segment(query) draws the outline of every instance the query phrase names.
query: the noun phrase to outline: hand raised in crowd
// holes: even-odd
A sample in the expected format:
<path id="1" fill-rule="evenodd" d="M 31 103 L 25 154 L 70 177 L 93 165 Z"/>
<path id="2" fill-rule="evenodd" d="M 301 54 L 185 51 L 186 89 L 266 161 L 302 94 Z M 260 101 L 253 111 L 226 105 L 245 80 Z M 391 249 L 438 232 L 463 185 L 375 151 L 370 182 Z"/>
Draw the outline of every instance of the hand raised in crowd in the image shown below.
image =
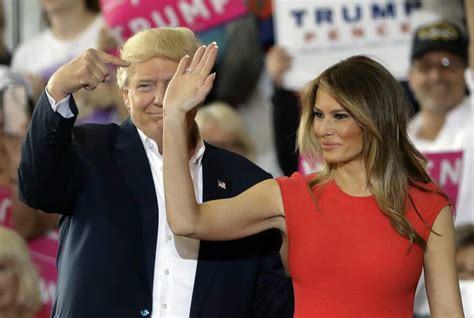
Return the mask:
<path id="1" fill-rule="evenodd" d="M 266 58 L 266 69 L 271 77 L 273 82 L 276 86 L 280 87 L 282 86 L 283 78 L 284 73 L 290 68 L 291 64 L 291 57 L 286 51 L 283 47 L 273 46 L 268 52 Z"/>
<path id="2" fill-rule="evenodd" d="M 60 68 L 53 74 L 47 85 L 47 89 L 49 93 L 54 100 L 59 101 L 71 94 L 83 88 L 87 90 L 92 90 L 96 88 L 98 84 L 106 80 L 109 74 L 109 70 L 106 64 L 123 67 L 129 66 L 129 62 L 104 52 L 93 49 L 89 49 Z"/>
<path id="3" fill-rule="evenodd" d="M 167 88 L 163 103 L 165 114 L 176 111 L 185 114 L 201 103 L 202 103 L 212 87 L 215 76 L 215 73 L 210 74 L 214 64 L 217 54 L 218 48 L 216 43 L 214 41 L 206 47 L 202 45 L 196 52 L 190 64 L 189 63 L 190 56 L 186 56 L 181 59 L 177 69 Z"/>
<path id="4" fill-rule="evenodd" d="M 100 33 L 97 42 L 97 49 L 106 52 L 110 52 L 118 48 L 119 44 L 116 39 L 112 36 L 112 33 L 109 27 L 105 26 L 100 30 Z"/>

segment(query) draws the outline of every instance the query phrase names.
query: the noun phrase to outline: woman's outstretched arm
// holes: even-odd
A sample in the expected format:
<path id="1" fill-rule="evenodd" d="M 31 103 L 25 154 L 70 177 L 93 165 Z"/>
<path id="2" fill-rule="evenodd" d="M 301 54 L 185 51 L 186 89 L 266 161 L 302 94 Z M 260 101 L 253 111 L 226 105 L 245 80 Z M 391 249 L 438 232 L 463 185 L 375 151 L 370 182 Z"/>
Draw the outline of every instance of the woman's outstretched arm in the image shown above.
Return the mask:
<path id="1" fill-rule="evenodd" d="M 441 210 L 432 227 L 433 231 L 441 235 L 437 235 L 431 232 L 428 239 L 424 259 L 424 265 L 426 288 L 432 318 L 443 317 L 464 317 L 462 307 L 455 261 L 454 234 L 454 230 L 451 207 L 447 206 Z"/>
<path id="2" fill-rule="evenodd" d="M 213 42 L 206 48 L 202 47 L 198 49 L 190 64 L 189 57 L 185 57 L 181 60 L 177 70 L 166 91 L 164 102 L 164 132 L 163 139 L 164 181 L 167 216 L 171 228 L 175 234 L 201 239 L 212 240 L 226 240 L 244 237 L 272 228 L 277 228 L 284 230 L 285 225 L 282 201 L 278 183 L 274 180 L 263 181 L 234 198 L 212 201 L 201 204 L 197 204 L 189 168 L 189 159 L 192 152 L 190 128 L 194 108 L 202 102 L 211 89 L 215 74 L 210 74 L 213 65 L 217 54 L 217 46 Z"/>

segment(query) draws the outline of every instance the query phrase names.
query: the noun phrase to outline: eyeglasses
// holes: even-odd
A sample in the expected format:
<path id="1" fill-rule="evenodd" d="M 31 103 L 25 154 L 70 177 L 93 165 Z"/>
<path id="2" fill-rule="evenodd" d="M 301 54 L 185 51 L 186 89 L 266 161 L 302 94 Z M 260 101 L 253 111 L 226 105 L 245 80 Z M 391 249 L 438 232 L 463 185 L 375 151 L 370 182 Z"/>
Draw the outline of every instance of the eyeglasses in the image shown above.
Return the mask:
<path id="1" fill-rule="evenodd" d="M 453 72 L 463 69 L 464 67 L 463 63 L 459 60 L 455 59 L 451 59 L 447 57 L 442 57 L 437 63 L 433 63 L 433 61 L 425 60 L 421 60 L 413 62 L 413 68 L 422 73 L 427 73 L 431 72 L 435 68 L 442 72 L 446 73 Z"/>

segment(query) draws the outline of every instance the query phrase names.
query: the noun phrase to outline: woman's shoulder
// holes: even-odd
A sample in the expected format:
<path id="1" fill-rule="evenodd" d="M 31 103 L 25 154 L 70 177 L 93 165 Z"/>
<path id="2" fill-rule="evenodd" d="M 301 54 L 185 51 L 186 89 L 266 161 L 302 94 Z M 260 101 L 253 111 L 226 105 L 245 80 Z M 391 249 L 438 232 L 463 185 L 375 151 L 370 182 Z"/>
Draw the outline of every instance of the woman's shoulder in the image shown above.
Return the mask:
<path id="1" fill-rule="evenodd" d="M 309 182 L 316 178 L 317 174 L 318 173 L 304 174 L 301 173 L 297 171 L 295 173 L 294 171 L 290 177 L 286 176 L 278 177 L 277 179 L 280 183 L 280 181 L 285 182 Z"/>
<path id="2" fill-rule="evenodd" d="M 414 199 L 419 200 L 430 200 L 425 203 L 432 203 L 439 202 L 449 204 L 449 199 L 443 190 L 441 186 L 434 182 L 426 182 L 428 183 L 420 182 L 416 182 L 408 187 L 408 192 L 410 196 Z"/>
<path id="3" fill-rule="evenodd" d="M 316 174 L 304 175 L 299 172 L 295 172 L 290 176 L 284 176 L 276 178 L 277 182 L 282 186 L 286 186 L 293 185 L 293 186 L 298 185 L 305 185 L 309 184 L 310 181 L 314 179 L 315 175 Z"/>
<path id="4" fill-rule="evenodd" d="M 309 198 L 312 196 L 310 195 L 311 191 L 309 186 L 310 180 L 314 179 L 315 175 L 304 175 L 298 172 L 294 172 L 290 177 L 280 177 L 276 179 L 280 188 L 281 193 L 284 200 L 290 198 L 294 201 L 295 199 L 302 200 L 305 198 Z"/>
<path id="5" fill-rule="evenodd" d="M 445 206 L 452 205 L 449 198 L 442 189 L 439 185 L 434 182 L 422 183 L 424 182 L 417 182 L 409 187 L 408 192 L 413 205 L 416 209 L 418 215 L 418 212 L 428 224 L 432 225 L 436 217 L 439 213 Z"/>
<path id="6" fill-rule="evenodd" d="M 418 181 L 408 187 L 408 191 L 410 195 L 429 196 L 437 196 L 444 197 L 444 193 L 441 187 L 435 182 L 429 181 L 431 182 L 424 182 Z"/>

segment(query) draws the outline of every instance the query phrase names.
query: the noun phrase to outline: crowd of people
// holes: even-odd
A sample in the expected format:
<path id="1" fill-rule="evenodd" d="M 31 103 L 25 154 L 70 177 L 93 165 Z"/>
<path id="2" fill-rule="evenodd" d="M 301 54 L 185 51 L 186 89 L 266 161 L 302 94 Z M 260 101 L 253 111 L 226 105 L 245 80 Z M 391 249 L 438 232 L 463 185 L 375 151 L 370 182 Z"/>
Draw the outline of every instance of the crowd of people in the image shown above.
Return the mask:
<path id="1" fill-rule="evenodd" d="M 0 37 L 0 268 L 0 317 L 227 317 L 474 317 L 474 189 L 471 182 L 474 178 L 474 97 L 474 0 L 461 1 L 449 15 L 441 15 L 413 29 L 407 83 L 404 87 L 380 62 L 363 55 L 352 56 L 326 68 L 297 93 L 285 87 L 283 78 L 292 65 L 292 49 L 258 41 L 258 21 L 245 16 L 214 32 L 197 34 L 185 27 L 149 28 L 136 33 L 121 44 L 112 38 L 101 14 L 99 0 L 41 1 L 47 28 L 37 36 L 9 52 Z M 257 165 L 259 145 L 249 128 L 261 119 L 249 124 L 239 111 L 257 87 L 260 71 L 269 75 L 272 84 L 271 113 L 274 151 L 281 174 L 272 175 Z M 47 304 L 43 268 L 34 262 L 40 239 L 47 238 L 51 259 L 58 259 L 53 304 Z M 253 41 L 245 40 L 238 27 L 250 29 Z M 214 33 L 224 37 L 222 49 L 219 40 L 206 42 Z M 0 35 L 6 18 L 1 9 L 0 14 Z M 251 73 L 251 81 L 242 79 Z"/>

